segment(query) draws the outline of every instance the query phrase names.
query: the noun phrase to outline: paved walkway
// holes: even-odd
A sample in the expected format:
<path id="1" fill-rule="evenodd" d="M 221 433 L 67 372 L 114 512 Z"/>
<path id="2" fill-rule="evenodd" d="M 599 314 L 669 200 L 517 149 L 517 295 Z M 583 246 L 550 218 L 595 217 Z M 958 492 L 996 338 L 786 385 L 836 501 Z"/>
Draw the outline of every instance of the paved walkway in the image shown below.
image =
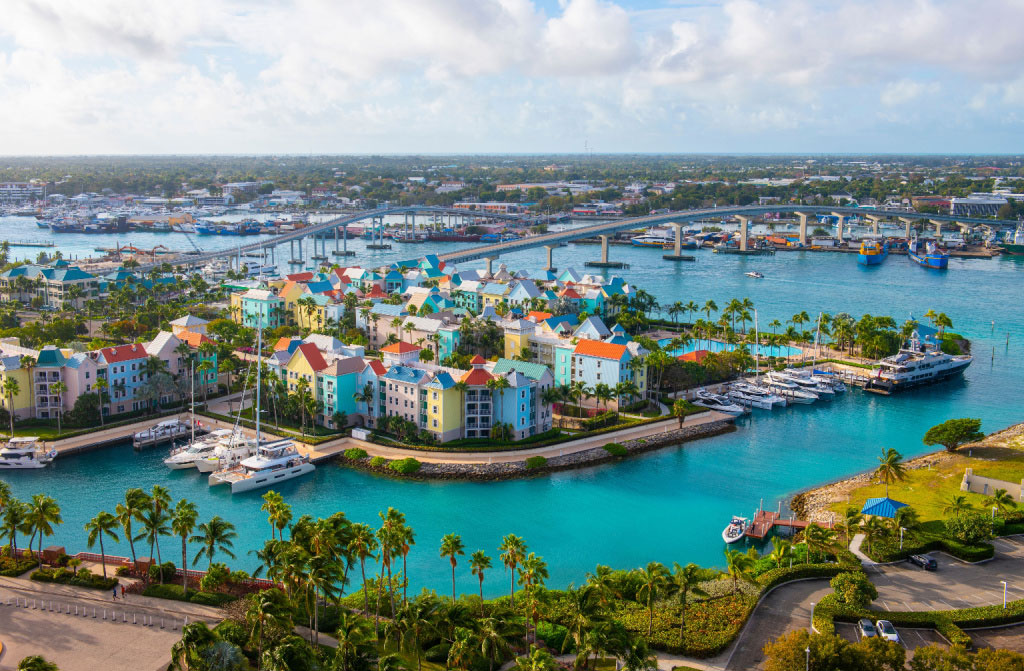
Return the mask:
<path id="1" fill-rule="evenodd" d="M 535 449 L 507 450 L 488 452 L 435 452 L 386 446 L 348 437 L 311 447 L 306 448 L 314 459 L 331 456 L 353 447 L 363 448 L 370 456 L 381 456 L 391 460 L 413 457 L 423 463 L 454 463 L 477 464 L 519 462 L 534 456 L 554 457 L 572 454 L 600 447 L 610 442 L 619 442 L 648 437 L 679 429 L 679 419 L 672 418 L 652 423 Z M 683 429 L 732 419 L 730 415 L 710 411 L 689 416 L 683 423 Z"/>
<path id="2" fill-rule="evenodd" d="M 854 536 L 850 544 L 850 550 L 861 562 L 865 566 L 877 564 L 876 562 L 868 557 L 861 549 L 861 547 L 866 538 L 865 534 L 861 533 Z"/>

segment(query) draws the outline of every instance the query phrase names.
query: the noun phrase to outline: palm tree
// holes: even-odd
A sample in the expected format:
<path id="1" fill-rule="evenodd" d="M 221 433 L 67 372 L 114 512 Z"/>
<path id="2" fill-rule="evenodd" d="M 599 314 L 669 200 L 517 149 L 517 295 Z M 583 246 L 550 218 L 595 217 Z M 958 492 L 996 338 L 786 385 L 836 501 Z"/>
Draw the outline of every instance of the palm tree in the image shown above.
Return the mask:
<path id="1" fill-rule="evenodd" d="M 100 512 L 91 520 L 85 524 L 85 529 L 88 533 L 87 542 L 87 547 L 92 548 L 98 539 L 101 552 L 101 562 L 103 570 L 103 576 L 105 580 L 107 576 L 105 561 L 105 551 L 103 541 L 103 536 L 106 535 L 116 542 L 120 540 L 114 530 L 118 527 L 118 521 L 115 516 L 107 512 Z"/>
<path id="2" fill-rule="evenodd" d="M 690 596 L 708 596 L 707 592 L 701 587 L 703 580 L 700 567 L 693 563 L 682 566 L 678 563 L 674 563 L 673 572 L 670 578 L 671 586 L 680 605 L 680 627 L 679 632 L 681 644 L 684 634 L 688 601 Z"/>
<path id="3" fill-rule="evenodd" d="M 786 540 L 777 538 L 772 540 L 773 549 L 768 558 L 774 563 L 777 568 L 781 568 L 787 557 L 792 556 L 792 543 Z"/>
<path id="4" fill-rule="evenodd" d="M 488 660 L 489 666 L 489 671 L 494 671 L 494 666 L 496 659 L 509 653 L 510 647 L 509 640 L 512 635 L 507 621 L 501 618 L 490 617 L 479 620 L 476 633 L 480 652 Z"/>
<path id="5" fill-rule="evenodd" d="M 368 418 L 372 419 L 374 415 L 373 411 L 375 404 L 373 383 L 367 382 L 363 388 L 353 394 L 353 400 L 357 403 L 365 403 L 367 407 L 367 414 Z"/>
<path id="6" fill-rule="evenodd" d="M 887 499 L 889 495 L 889 486 L 891 482 L 903 481 L 906 477 L 906 468 L 902 461 L 902 455 L 893 448 L 887 450 L 883 448 L 881 456 L 878 459 L 880 465 L 876 469 L 874 474 L 885 483 L 885 495 Z"/>
<path id="7" fill-rule="evenodd" d="M 188 572 L 187 567 L 187 540 L 194 530 L 198 517 L 198 512 L 195 504 L 184 499 L 180 499 L 176 505 L 171 522 L 171 532 L 181 539 L 182 558 L 183 590 L 184 595 L 187 599 Z"/>
<path id="8" fill-rule="evenodd" d="M 991 496 L 986 499 L 985 504 L 987 506 L 996 507 L 1001 513 L 1005 513 L 1008 509 L 1016 507 L 1016 503 L 1011 495 L 1004 489 L 1000 488 L 995 490 Z"/>
<path id="9" fill-rule="evenodd" d="M 100 426 L 103 427 L 104 417 L 104 409 L 109 400 L 109 396 L 107 392 L 108 386 L 108 380 L 104 377 L 97 377 L 94 386 L 99 397 L 99 416 Z"/>
<path id="10" fill-rule="evenodd" d="M 199 534 L 193 536 L 188 540 L 200 543 L 202 547 L 193 559 L 193 565 L 197 564 L 199 559 L 204 556 L 208 558 L 209 563 L 208 570 L 212 565 L 212 561 L 218 550 L 234 560 L 235 556 L 231 550 L 233 546 L 233 539 L 238 536 L 234 529 L 234 525 L 218 516 L 214 516 L 209 522 L 201 524 L 197 527 Z"/>
<path id="11" fill-rule="evenodd" d="M 637 592 L 637 598 L 642 599 L 646 593 L 646 602 L 649 613 L 648 637 L 653 633 L 653 616 L 654 602 L 669 583 L 669 573 L 667 568 L 659 562 L 650 562 L 645 568 L 636 570 L 635 574 L 639 585 Z"/>
<path id="12" fill-rule="evenodd" d="M 811 523 L 805 530 L 804 535 L 808 550 L 807 563 L 809 563 L 812 551 L 822 551 L 830 546 L 834 539 L 834 532 L 815 523 Z"/>
<path id="13" fill-rule="evenodd" d="M 370 525 L 358 523 L 351 526 L 351 538 L 349 544 L 349 551 L 359 558 L 362 577 L 364 601 L 363 613 L 368 614 L 368 585 L 366 580 L 365 567 L 366 559 L 376 559 L 375 552 L 379 546 Z"/>
<path id="14" fill-rule="evenodd" d="M 412 547 L 415 543 L 415 535 L 413 529 L 409 526 L 405 524 L 403 519 L 396 532 L 398 540 L 398 552 L 402 556 L 403 566 L 403 601 L 408 603 L 407 592 L 408 581 L 407 566 L 407 557 Z"/>
<path id="15" fill-rule="evenodd" d="M 20 393 L 20 386 L 17 380 L 12 377 L 8 377 L 4 382 L 0 390 L 7 401 L 7 408 L 9 416 L 10 428 L 10 436 L 14 438 L 14 397 Z"/>
<path id="16" fill-rule="evenodd" d="M 594 395 L 599 405 L 604 401 L 604 411 L 607 411 L 607 403 L 615 396 L 610 386 L 604 383 L 599 383 L 594 386 Z"/>
<path id="17" fill-rule="evenodd" d="M 22 659 L 17 666 L 17 671 L 59 671 L 58 666 L 54 663 L 50 662 L 40 655 L 32 655 Z"/>
<path id="18" fill-rule="evenodd" d="M 510 571 L 510 604 L 513 609 L 515 606 L 515 578 L 517 565 L 525 559 L 527 546 L 523 539 L 513 534 L 508 534 L 503 539 L 499 549 L 499 558 L 507 569 Z"/>
<path id="19" fill-rule="evenodd" d="M 694 300 L 689 300 L 684 306 L 684 310 L 688 313 L 691 324 L 693 323 L 692 314 L 700 310 L 699 306 Z"/>
<path id="20" fill-rule="evenodd" d="M 38 545 L 38 559 L 40 568 L 42 561 L 42 546 L 43 538 L 53 535 L 54 531 L 53 526 L 62 523 L 61 511 L 60 507 L 52 497 L 42 494 L 34 494 L 28 506 L 25 522 L 32 531 L 29 543 L 29 548 L 38 533 L 39 540 Z"/>
<path id="21" fill-rule="evenodd" d="M 63 409 L 63 394 L 68 390 L 66 385 L 62 380 L 49 384 L 49 392 L 58 397 L 57 413 L 58 427 L 58 435 L 62 434 L 61 424 Z"/>
<path id="22" fill-rule="evenodd" d="M 523 559 L 519 572 L 519 582 L 523 585 L 528 599 L 529 615 L 533 622 L 534 639 L 536 642 L 537 636 L 536 627 L 540 617 L 538 606 L 538 597 L 533 587 L 542 587 L 549 574 L 546 562 L 541 558 L 532 552 Z"/>
<path id="23" fill-rule="evenodd" d="M 164 486 L 154 485 L 146 499 L 150 510 L 144 510 L 140 519 L 146 527 L 147 531 L 146 537 L 150 542 L 150 558 L 152 556 L 155 545 L 158 563 L 162 565 L 162 558 L 159 545 L 159 537 L 168 533 L 166 523 L 170 517 L 167 511 L 170 501 L 170 493 Z"/>
<path id="24" fill-rule="evenodd" d="M 358 660 L 368 654 L 372 648 L 373 640 L 372 631 L 367 621 L 353 613 L 342 611 L 339 616 L 338 626 L 335 632 L 337 647 L 335 657 L 335 664 L 339 671 L 349 671 L 356 668 Z"/>
<path id="25" fill-rule="evenodd" d="M 472 574 L 478 576 L 481 605 L 481 617 L 484 617 L 483 600 L 483 589 L 484 573 L 492 567 L 491 559 L 483 550 L 479 550 L 472 553 L 470 560 L 470 564 L 472 568 Z"/>
<path id="26" fill-rule="evenodd" d="M 968 502 L 966 496 L 954 494 L 948 499 L 948 503 L 943 510 L 943 514 L 951 514 L 955 517 L 959 517 L 964 512 L 973 508 L 972 504 Z"/>
<path id="27" fill-rule="evenodd" d="M 681 301 L 675 301 L 666 311 L 673 320 L 674 325 L 678 330 L 678 316 L 685 311 L 685 307 Z"/>
<path id="28" fill-rule="evenodd" d="M 452 571 L 452 603 L 455 603 L 455 571 L 457 564 L 457 557 L 465 554 L 464 549 L 464 545 L 459 535 L 455 534 L 447 534 L 442 539 L 440 549 L 440 556 L 449 558 Z"/>
<path id="29" fill-rule="evenodd" d="M 867 544 L 869 554 L 870 553 L 874 543 L 888 536 L 889 530 L 880 518 L 872 516 L 862 525 L 865 535 L 865 541 Z"/>
<path id="30" fill-rule="evenodd" d="M 12 557 L 17 557 L 17 532 L 25 528 L 29 509 L 27 504 L 13 497 L 8 497 L 5 502 L 3 514 L 3 528 L 10 544 Z"/>
<path id="31" fill-rule="evenodd" d="M 589 584 L 577 589 L 571 583 L 565 592 L 563 615 L 560 619 L 567 630 L 560 652 L 565 653 L 570 646 L 574 645 L 578 653 L 584 649 L 584 641 L 598 623 L 603 621 L 597 590 L 594 586 Z"/>
<path id="32" fill-rule="evenodd" d="M 726 548 L 725 553 L 726 559 L 727 573 L 733 581 L 733 592 L 738 591 L 738 585 L 740 580 L 747 580 L 753 564 L 753 559 L 748 555 L 738 550 Z"/>
<path id="33" fill-rule="evenodd" d="M 129 541 L 130 549 L 132 554 L 133 566 L 136 562 L 136 556 L 134 548 L 134 537 L 132 531 L 132 524 L 133 520 L 138 519 L 142 511 L 148 504 L 148 497 L 142 489 L 138 488 L 130 488 L 125 493 L 125 502 L 117 504 L 115 511 L 117 517 L 125 533 L 125 537 Z"/>
<path id="34" fill-rule="evenodd" d="M 277 590 L 265 590 L 256 594 L 249 602 L 249 607 L 246 613 L 246 619 L 252 628 L 251 636 L 257 640 L 258 649 L 257 658 L 257 670 L 262 670 L 264 633 L 265 629 L 268 625 L 287 630 L 291 630 L 288 609 L 281 601 Z"/>

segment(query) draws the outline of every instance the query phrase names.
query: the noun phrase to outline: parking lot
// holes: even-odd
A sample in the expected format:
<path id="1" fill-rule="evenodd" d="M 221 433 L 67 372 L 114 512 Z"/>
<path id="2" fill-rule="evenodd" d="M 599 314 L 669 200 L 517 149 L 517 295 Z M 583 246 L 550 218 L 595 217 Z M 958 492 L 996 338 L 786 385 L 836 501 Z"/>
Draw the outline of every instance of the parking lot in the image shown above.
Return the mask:
<path id="1" fill-rule="evenodd" d="M 1003 581 L 1007 582 L 1006 597 L 1009 601 L 1024 599 L 1024 537 L 995 539 L 996 556 L 993 560 L 973 565 L 961 562 L 943 553 L 931 553 L 938 565 L 937 571 L 926 571 L 907 562 L 886 566 L 866 566 L 869 577 L 878 589 L 879 596 L 874 605 L 881 610 L 900 611 L 925 610 L 946 610 L 999 604 L 1003 603 Z"/>

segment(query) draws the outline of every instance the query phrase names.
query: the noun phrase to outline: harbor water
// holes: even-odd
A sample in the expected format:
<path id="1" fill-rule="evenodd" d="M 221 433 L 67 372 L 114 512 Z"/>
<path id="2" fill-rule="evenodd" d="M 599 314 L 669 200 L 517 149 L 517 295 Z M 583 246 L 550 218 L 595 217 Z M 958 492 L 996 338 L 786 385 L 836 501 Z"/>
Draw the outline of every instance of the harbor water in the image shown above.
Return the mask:
<path id="1" fill-rule="evenodd" d="M 627 569 L 653 561 L 723 565 L 721 531 L 732 514 L 750 516 L 762 500 L 770 510 L 796 491 L 872 468 L 881 448 L 895 447 L 908 458 L 932 450 L 920 442 L 926 428 L 952 417 L 980 417 L 987 432 L 1022 421 L 1018 389 L 1024 376 L 1024 319 L 1018 293 L 1024 273 L 1023 259 L 951 260 L 949 271 L 927 271 L 901 256 L 875 267 L 858 266 L 855 255 L 806 252 L 781 253 L 768 257 L 744 257 L 695 251 L 696 262 L 665 262 L 657 249 L 612 247 L 611 259 L 631 264 L 629 269 L 608 271 L 655 295 L 661 303 L 715 300 L 722 307 L 732 298 L 750 297 L 757 309 L 762 330 L 772 318 L 784 322 L 796 312 L 890 315 L 899 322 L 932 309 L 948 314 L 956 331 L 972 339 L 975 361 L 961 380 L 888 398 L 853 390 L 831 402 L 755 413 L 738 421 L 735 433 L 672 447 L 616 463 L 516 481 L 479 483 L 406 481 L 375 476 L 327 464 L 310 477 L 285 483 L 280 490 L 297 515 L 325 516 L 340 510 L 356 521 L 376 524 L 378 512 L 392 505 L 405 513 L 417 536 L 409 560 L 410 586 L 444 589 L 451 567 L 437 553 L 442 534 L 461 533 L 468 552 L 482 548 L 495 558 L 502 535 L 515 532 L 549 563 L 551 587 L 581 582 L 597 562 Z M 64 522 L 47 542 L 65 545 L 69 551 L 85 550 L 83 524 L 100 510 L 112 511 L 128 487 L 168 486 L 174 499 L 185 498 L 197 502 L 202 520 L 218 514 L 237 525 L 234 568 L 253 569 L 257 561 L 251 553 L 271 535 L 258 492 L 232 496 L 224 487 L 212 488 L 194 471 L 169 471 L 162 465 L 163 449 L 136 453 L 125 445 L 61 459 L 48 469 L 0 473 L 19 498 L 45 491 L 60 501 Z M 366 265 L 454 248 L 458 245 L 395 245 L 396 250 L 358 254 L 348 262 Z M 555 249 L 555 264 L 584 271 L 583 264 L 600 253 L 593 244 Z M 539 273 L 544 257 L 534 250 L 501 257 L 509 268 Z M 507 577 L 499 566 L 488 575 L 484 591 L 495 595 L 507 590 Z M 473 593 L 477 581 L 463 561 L 456 572 L 458 589 Z M 164 540 L 164 560 L 180 558 L 180 543 Z M 108 245 L 103 236 L 84 236 L 91 246 Z M 127 545 L 106 544 L 108 552 L 127 554 Z M 15 238 L 6 222 L 0 222 L 0 236 Z M 752 269 L 764 273 L 764 280 L 743 276 Z"/>

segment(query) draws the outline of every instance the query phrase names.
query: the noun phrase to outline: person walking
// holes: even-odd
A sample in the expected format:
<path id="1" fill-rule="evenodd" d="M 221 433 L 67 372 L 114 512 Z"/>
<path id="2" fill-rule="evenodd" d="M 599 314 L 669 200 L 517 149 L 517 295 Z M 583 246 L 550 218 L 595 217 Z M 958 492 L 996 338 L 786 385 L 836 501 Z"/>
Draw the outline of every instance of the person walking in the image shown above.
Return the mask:
<path id="1" fill-rule="evenodd" d="M 122 585 L 121 583 L 120 588 L 121 596 L 122 600 L 125 600 L 126 596 L 126 589 L 123 583 Z"/>
<path id="2" fill-rule="evenodd" d="M 117 600 L 117 586 L 115 585 L 112 590 L 112 592 L 113 600 Z"/>

